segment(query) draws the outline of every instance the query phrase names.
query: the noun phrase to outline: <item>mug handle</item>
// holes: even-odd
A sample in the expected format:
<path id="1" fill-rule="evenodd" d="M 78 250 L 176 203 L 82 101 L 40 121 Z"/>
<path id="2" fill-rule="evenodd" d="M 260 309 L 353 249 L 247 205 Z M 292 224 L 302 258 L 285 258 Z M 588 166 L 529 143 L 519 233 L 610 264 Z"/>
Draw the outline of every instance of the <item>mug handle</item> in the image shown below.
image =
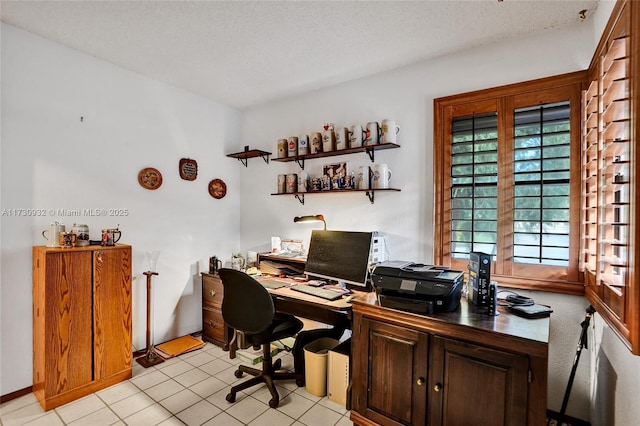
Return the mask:
<path id="1" fill-rule="evenodd" d="M 121 236 L 121 231 L 116 231 L 118 235 L 117 240 L 114 236 L 114 240 L 113 242 L 114 244 L 118 242 L 120 240 Z"/>
<path id="2" fill-rule="evenodd" d="M 42 234 L 43 237 L 47 240 L 48 240 L 48 236 L 44 234 L 49 232 L 47 231 L 49 230 L 43 230 L 41 234 Z"/>
<path id="3" fill-rule="evenodd" d="M 388 179 L 390 182 L 392 175 L 392 174 L 391 170 L 388 170 Z"/>
<path id="4" fill-rule="evenodd" d="M 400 126 L 396 125 L 396 135 L 398 134 L 400 130 Z"/>

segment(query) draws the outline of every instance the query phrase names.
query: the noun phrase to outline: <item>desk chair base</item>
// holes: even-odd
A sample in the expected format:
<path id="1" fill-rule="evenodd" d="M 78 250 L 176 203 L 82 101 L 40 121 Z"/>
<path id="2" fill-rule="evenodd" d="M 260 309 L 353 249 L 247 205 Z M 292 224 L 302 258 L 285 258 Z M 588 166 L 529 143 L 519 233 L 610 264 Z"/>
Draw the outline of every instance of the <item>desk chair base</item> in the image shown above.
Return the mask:
<path id="1" fill-rule="evenodd" d="M 300 373 L 275 372 L 282 367 L 280 358 L 273 363 L 270 349 L 270 345 L 263 345 L 263 357 L 262 370 L 243 365 L 240 365 L 233 375 L 238 378 L 242 377 L 244 372 L 255 377 L 232 387 L 229 394 L 226 396 L 226 400 L 231 403 L 235 402 L 236 398 L 236 393 L 260 383 L 264 382 L 271 393 L 272 398 L 269 402 L 270 408 L 277 408 L 279 404 L 279 395 L 273 380 L 290 379 L 300 380 Z"/>

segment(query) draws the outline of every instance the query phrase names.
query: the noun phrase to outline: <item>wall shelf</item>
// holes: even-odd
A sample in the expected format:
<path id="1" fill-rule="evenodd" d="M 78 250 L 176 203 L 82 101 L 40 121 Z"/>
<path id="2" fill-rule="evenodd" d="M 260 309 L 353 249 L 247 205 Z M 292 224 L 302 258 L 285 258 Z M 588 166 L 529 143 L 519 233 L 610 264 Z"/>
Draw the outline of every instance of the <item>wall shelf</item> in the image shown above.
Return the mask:
<path id="1" fill-rule="evenodd" d="M 239 160 L 247 168 L 249 158 L 261 157 L 268 165 L 269 161 L 269 157 L 273 153 L 256 149 L 249 149 L 249 146 L 245 146 L 244 151 L 230 154 L 227 154 L 227 157 L 235 158 Z"/>
<path id="2" fill-rule="evenodd" d="M 332 151 L 308 154 L 294 156 L 292 157 L 274 158 L 271 160 L 279 162 L 290 162 L 295 161 L 304 171 L 304 164 L 307 159 L 321 158 L 342 155 L 357 153 L 362 152 L 366 152 L 373 163 L 375 160 L 375 150 L 384 150 L 388 149 L 399 148 L 400 145 L 393 143 L 383 143 L 381 144 L 371 145 Z"/>
<path id="3" fill-rule="evenodd" d="M 372 205 L 374 204 L 375 196 L 375 192 L 384 191 L 393 191 L 398 192 L 402 190 L 395 188 L 377 188 L 375 189 L 356 189 L 334 190 L 330 190 L 314 191 L 304 192 L 282 193 L 273 193 L 270 195 L 277 196 L 283 196 L 281 195 L 294 196 L 302 204 L 304 205 L 305 195 L 332 194 L 339 193 L 349 193 L 364 192 L 369 199 Z"/>

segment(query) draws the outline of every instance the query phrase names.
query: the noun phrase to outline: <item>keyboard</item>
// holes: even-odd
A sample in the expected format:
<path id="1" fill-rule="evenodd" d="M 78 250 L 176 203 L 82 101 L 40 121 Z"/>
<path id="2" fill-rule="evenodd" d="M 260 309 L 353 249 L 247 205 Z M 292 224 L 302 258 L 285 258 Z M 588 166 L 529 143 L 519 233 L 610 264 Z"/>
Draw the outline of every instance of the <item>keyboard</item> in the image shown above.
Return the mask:
<path id="1" fill-rule="evenodd" d="M 332 290 L 320 288 L 302 284 L 297 284 L 299 285 L 292 286 L 291 289 L 296 291 L 315 296 L 328 300 L 335 300 L 341 298 L 342 294 L 338 292 Z"/>
<path id="2" fill-rule="evenodd" d="M 275 280 L 259 280 L 259 281 L 265 288 L 270 289 L 277 289 L 286 286 L 287 284 L 281 281 Z"/>

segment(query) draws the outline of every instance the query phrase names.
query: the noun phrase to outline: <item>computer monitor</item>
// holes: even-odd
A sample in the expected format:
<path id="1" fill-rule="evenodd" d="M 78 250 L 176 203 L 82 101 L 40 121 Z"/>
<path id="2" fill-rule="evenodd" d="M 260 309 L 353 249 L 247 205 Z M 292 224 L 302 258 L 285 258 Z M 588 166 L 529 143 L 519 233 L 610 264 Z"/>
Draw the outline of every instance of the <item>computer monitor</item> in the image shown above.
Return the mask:
<path id="1" fill-rule="evenodd" d="M 367 281 L 372 232 L 313 230 L 311 236 L 305 268 L 305 272 L 308 276 L 322 278 L 345 283 L 350 287 L 367 288 Z"/>

